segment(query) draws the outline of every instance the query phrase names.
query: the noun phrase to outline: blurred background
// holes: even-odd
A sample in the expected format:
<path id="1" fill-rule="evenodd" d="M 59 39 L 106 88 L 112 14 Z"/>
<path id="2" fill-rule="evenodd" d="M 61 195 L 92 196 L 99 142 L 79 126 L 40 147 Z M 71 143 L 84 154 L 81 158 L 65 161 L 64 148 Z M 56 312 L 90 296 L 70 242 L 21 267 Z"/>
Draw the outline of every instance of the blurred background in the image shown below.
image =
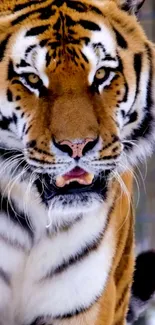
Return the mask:
<path id="1" fill-rule="evenodd" d="M 136 223 L 136 235 L 137 249 L 137 253 L 143 250 L 151 249 L 155 249 L 155 155 L 149 160 L 147 160 L 147 163 L 140 166 L 140 170 L 136 170 L 137 180 L 135 186 L 135 200 L 137 204 Z M 149 39 L 155 42 L 155 0 L 145 0 L 145 3 L 142 8 L 139 14 L 139 19 Z M 139 320 L 135 325 L 155 325 L 155 301 L 150 307 L 146 315 Z"/>

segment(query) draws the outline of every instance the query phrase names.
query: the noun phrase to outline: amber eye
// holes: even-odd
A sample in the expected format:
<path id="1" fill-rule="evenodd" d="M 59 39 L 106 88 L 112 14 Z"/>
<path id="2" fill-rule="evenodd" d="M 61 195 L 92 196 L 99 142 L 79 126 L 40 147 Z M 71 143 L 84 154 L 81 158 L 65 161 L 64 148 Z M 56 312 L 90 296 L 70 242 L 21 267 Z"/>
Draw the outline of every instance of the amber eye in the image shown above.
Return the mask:
<path id="1" fill-rule="evenodd" d="M 101 69 L 98 69 L 95 75 L 95 78 L 99 80 L 104 79 L 106 75 L 106 72 L 104 68 L 99 68 Z"/>
<path id="2" fill-rule="evenodd" d="M 40 79 L 36 74 L 32 73 L 28 75 L 27 76 L 27 81 L 33 85 L 36 85 L 40 80 Z"/>
<path id="3" fill-rule="evenodd" d="M 22 79 L 24 83 L 24 85 L 29 86 L 32 88 L 37 89 L 41 89 L 43 87 L 43 83 L 41 79 L 40 80 L 39 76 L 34 73 L 23 73 L 21 76 Z"/>

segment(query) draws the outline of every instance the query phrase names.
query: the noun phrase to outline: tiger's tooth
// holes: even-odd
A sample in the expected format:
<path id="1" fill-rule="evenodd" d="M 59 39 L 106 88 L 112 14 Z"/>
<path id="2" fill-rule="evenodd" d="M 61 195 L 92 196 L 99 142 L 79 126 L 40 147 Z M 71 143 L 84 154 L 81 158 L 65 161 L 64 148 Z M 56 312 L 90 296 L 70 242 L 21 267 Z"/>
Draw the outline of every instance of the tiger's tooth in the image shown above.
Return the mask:
<path id="1" fill-rule="evenodd" d="M 90 185 L 92 182 L 94 178 L 94 174 L 89 173 L 89 175 L 88 173 L 85 177 L 85 179 L 88 185 Z"/>
<path id="2" fill-rule="evenodd" d="M 89 174 L 91 173 L 87 174 L 80 178 L 81 177 L 76 177 L 68 179 L 67 180 L 65 176 L 58 176 L 56 179 L 56 186 L 60 187 L 64 187 L 64 186 L 69 184 L 73 182 L 78 182 L 79 184 L 86 185 L 90 185 L 92 183 L 94 176 L 94 174 Z"/>
<path id="3" fill-rule="evenodd" d="M 61 187 L 63 187 L 65 184 L 66 183 L 64 177 L 62 176 L 58 176 L 56 179 L 56 186 Z"/>
<path id="4" fill-rule="evenodd" d="M 84 184 L 86 182 L 82 179 L 78 178 L 71 178 L 73 179 L 69 179 L 65 182 L 67 185 L 71 183 L 72 182 L 77 182 L 81 184 Z"/>

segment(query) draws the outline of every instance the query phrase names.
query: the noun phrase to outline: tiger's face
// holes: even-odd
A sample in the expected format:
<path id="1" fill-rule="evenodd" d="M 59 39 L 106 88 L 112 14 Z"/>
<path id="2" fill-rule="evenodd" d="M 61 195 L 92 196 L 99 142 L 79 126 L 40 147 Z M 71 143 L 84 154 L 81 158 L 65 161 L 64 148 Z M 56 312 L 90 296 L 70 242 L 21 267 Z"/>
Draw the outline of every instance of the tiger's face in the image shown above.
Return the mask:
<path id="1" fill-rule="evenodd" d="M 138 159 L 151 152 L 154 129 L 154 100 L 152 91 L 154 83 L 153 66 L 153 50 L 135 18 L 127 13 L 118 6 L 121 1 L 104 1 L 100 2 L 86 1 L 53 1 L 41 1 L 36 5 L 16 3 L 12 8 L 13 14 L 1 18 L 0 71 L 0 142 L 2 158 L 10 156 L 17 157 L 20 150 L 23 160 L 14 159 L 18 165 L 17 172 L 22 169 L 26 173 L 33 173 L 35 180 L 34 184 L 40 193 L 41 199 L 46 205 L 53 205 L 56 209 L 61 206 L 65 209 L 77 209 L 79 212 L 97 205 L 106 198 L 108 183 L 111 176 L 126 170 L 137 163 Z"/>

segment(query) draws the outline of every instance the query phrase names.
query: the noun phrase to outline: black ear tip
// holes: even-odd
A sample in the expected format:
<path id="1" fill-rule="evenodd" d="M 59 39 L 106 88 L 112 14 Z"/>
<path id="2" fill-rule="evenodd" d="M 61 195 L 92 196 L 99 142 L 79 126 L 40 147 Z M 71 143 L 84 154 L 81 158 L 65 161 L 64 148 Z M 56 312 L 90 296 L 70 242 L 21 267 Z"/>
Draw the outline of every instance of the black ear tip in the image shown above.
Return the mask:
<path id="1" fill-rule="evenodd" d="M 131 297 L 127 318 L 127 323 L 129 324 L 133 324 L 133 321 L 139 318 L 140 315 L 148 308 L 148 304 L 151 300 L 155 292 L 155 250 L 149 250 L 151 251 L 147 251 L 143 252 L 137 256 L 135 265 L 135 269 L 132 287 L 131 293 Z"/>
<path id="2" fill-rule="evenodd" d="M 142 300 L 145 301 L 149 300 L 154 292 L 155 292 L 155 251 L 151 250 L 150 251 L 144 252 L 139 255 L 136 260 L 134 279 L 132 290 L 133 294 Z"/>
<path id="3" fill-rule="evenodd" d="M 122 6 L 121 5 L 122 10 L 127 11 L 127 12 L 137 14 L 140 9 L 143 5 L 145 1 L 146 0 L 126 0 Z"/>
<path id="4" fill-rule="evenodd" d="M 142 0 L 139 4 L 137 8 L 137 10 L 141 10 L 140 9 L 143 5 L 145 1 L 146 0 Z"/>

